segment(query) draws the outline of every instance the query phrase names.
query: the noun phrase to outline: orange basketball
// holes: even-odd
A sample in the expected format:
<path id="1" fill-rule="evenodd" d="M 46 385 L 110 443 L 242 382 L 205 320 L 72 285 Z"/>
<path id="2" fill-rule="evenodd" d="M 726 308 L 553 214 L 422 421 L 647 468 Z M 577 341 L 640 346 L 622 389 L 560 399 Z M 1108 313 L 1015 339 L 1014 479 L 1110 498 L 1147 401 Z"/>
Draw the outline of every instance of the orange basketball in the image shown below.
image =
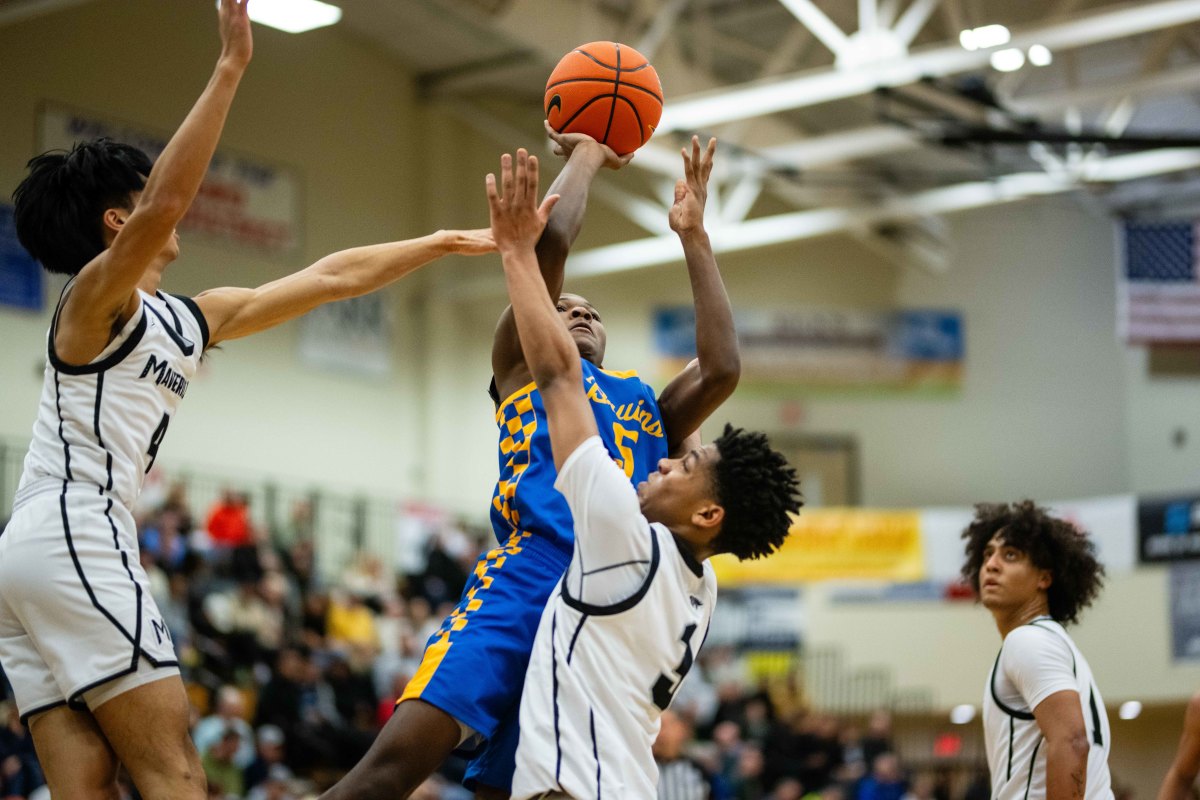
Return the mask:
<path id="1" fill-rule="evenodd" d="M 656 71 L 646 58 L 629 46 L 612 42 L 602 41 L 582 45 L 563 57 L 550 75 L 545 92 L 546 120 L 559 133 L 584 133 L 607 145 L 620 155 L 632 152 L 648 141 L 661 117 L 663 101 L 662 88 Z"/>

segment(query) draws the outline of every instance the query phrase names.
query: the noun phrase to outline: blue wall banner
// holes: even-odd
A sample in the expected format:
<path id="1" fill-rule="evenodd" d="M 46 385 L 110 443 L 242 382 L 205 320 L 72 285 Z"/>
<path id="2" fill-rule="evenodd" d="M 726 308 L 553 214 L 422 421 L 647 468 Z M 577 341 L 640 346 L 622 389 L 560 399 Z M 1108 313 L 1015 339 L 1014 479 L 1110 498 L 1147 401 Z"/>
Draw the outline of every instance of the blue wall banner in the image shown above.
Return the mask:
<path id="1" fill-rule="evenodd" d="M 741 346 L 742 384 L 805 390 L 855 390 L 915 392 L 952 392 L 960 389 L 965 353 L 964 326 L 961 314 L 955 311 L 914 309 L 874 310 L 796 308 L 781 310 L 753 310 L 737 312 L 735 319 Z M 654 345 L 664 375 L 673 375 L 695 356 L 695 319 L 692 307 L 658 308 L 653 319 Z"/>
<path id="2" fill-rule="evenodd" d="M 14 208 L 0 203 L 0 305 L 38 311 L 44 308 L 44 272 L 18 241 L 13 220 Z"/>
<path id="3" fill-rule="evenodd" d="M 1200 496 L 1193 495 L 1163 498 L 1138 498 L 1138 525 L 1139 557 L 1142 562 L 1163 562 L 1188 559 L 1200 559 Z"/>

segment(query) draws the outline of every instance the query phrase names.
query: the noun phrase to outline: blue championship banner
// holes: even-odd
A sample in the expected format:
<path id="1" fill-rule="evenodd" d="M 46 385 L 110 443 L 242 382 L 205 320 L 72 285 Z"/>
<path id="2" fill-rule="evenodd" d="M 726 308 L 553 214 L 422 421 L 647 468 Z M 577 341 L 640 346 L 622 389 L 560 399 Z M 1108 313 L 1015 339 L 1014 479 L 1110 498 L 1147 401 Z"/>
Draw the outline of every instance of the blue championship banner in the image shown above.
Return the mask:
<path id="1" fill-rule="evenodd" d="M 963 320 L 959 312 L 940 310 L 891 310 L 792 309 L 779 311 L 751 310 L 735 314 L 741 350 L 742 385 L 808 390 L 856 390 L 914 392 L 950 392 L 960 389 L 965 349 Z M 657 309 L 654 319 L 654 348 L 659 358 L 662 374 L 673 376 L 695 356 L 695 316 L 691 306 Z"/>

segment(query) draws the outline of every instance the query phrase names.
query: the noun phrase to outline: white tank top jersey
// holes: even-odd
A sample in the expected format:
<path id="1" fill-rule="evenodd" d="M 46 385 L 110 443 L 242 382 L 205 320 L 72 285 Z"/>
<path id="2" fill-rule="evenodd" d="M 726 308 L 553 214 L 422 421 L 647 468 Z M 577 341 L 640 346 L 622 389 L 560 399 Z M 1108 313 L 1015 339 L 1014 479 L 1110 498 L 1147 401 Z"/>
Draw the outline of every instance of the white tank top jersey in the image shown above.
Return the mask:
<path id="1" fill-rule="evenodd" d="M 208 328 L 202 313 L 192 299 L 156 293 L 152 295 L 139 291 L 141 305 L 110 344 L 89 365 L 73 366 L 61 362 L 54 349 L 54 335 L 58 310 L 48 336 L 48 356 L 38 414 L 18 490 L 18 498 L 65 481 L 95 484 L 128 508 L 132 506 L 153 463 L 174 414 L 187 390 L 208 341 Z"/>
<path id="2" fill-rule="evenodd" d="M 716 600 L 716 581 L 711 565 L 697 562 L 663 525 L 649 523 L 641 514 L 636 493 L 622 469 L 615 464 L 598 436 L 583 442 L 561 467 L 555 486 L 565 497 L 573 514 L 576 538 L 573 559 L 543 612 L 530 661 L 520 711 L 520 736 L 512 797 L 516 800 L 561 792 L 575 799 L 650 800 L 656 797 L 658 773 L 651 749 L 658 733 L 662 711 L 668 707 L 706 637 Z"/>
<path id="3" fill-rule="evenodd" d="M 1090 748 L 1086 781 L 1085 800 L 1112 800 L 1113 794 L 1108 766 L 1111 737 L 1106 709 L 1087 662 L 1063 627 L 1048 616 L 1042 616 L 1012 631 L 1005 639 L 985 689 L 983 711 L 986 750 L 992 781 L 992 800 L 1044 800 L 1046 796 L 1046 746 L 1033 711 L 1044 699 L 1059 691 L 1070 690 L 1078 693 Z"/>

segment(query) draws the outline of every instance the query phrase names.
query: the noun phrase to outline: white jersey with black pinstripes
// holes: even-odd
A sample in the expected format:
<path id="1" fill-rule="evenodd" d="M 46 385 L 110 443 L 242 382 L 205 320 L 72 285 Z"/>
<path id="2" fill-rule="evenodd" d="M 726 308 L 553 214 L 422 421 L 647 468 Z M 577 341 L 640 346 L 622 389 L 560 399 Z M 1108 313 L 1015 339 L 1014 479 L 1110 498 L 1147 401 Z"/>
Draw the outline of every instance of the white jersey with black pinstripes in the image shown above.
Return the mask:
<path id="1" fill-rule="evenodd" d="M 1063 627 L 1048 616 L 1043 615 L 1007 634 L 988 679 L 984 694 L 983 717 L 986 750 L 992 782 L 992 800 L 1046 800 L 1046 748 L 1043 736 L 1033 712 L 1044 699 L 1059 691 L 1073 691 L 1078 694 L 1090 748 L 1084 800 L 1112 800 L 1113 794 L 1108 766 L 1111 737 L 1106 710 L 1088 663 Z"/>
<path id="2" fill-rule="evenodd" d="M 127 507 L 131 507 L 155 458 L 171 420 L 185 394 L 207 344 L 208 332 L 204 317 L 192 299 L 139 291 L 141 305 L 110 344 L 89 365 L 77 366 L 65 364 L 53 348 L 56 317 L 48 336 L 48 355 L 38 413 L 17 494 L 29 494 L 39 484 L 67 481 L 95 485 Z"/>
<path id="3" fill-rule="evenodd" d="M 597 435 L 582 443 L 564 462 L 555 484 L 572 510 L 575 532 L 574 555 L 558 587 L 547 602 L 535 640 L 520 706 L 520 734 L 512 793 L 514 800 L 564 795 L 575 800 L 654 800 L 659 774 L 651 750 L 660 726 L 660 717 L 691 668 L 705 638 L 716 601 L 716 581 L 711 564 L 697 562 L 664 525 L 650 523 L 641 513 L 635 489 Z"/>

